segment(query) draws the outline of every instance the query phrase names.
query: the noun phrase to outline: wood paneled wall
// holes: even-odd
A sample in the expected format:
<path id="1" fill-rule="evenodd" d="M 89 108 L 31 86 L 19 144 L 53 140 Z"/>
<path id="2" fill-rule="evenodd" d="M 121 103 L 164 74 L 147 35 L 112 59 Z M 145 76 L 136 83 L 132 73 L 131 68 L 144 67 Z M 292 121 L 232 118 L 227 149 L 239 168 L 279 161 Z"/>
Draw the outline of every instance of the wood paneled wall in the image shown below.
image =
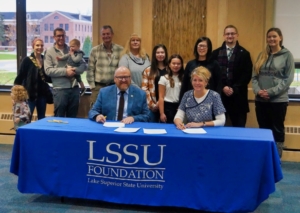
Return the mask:
<path id="1" fill-rule="evenodd" d="M 234 25 L 238 28 L 239 35 L 238 39 L 240 44 L 250 52 L 253 63 L 255 61 L 259 53 L 265 48 L 266 42 L 266 37 L 265 35 L 268 29 L 273 26 L 274 6 L 276 0 L 207 0 L 207 35 L 212 41 L 214 49 L 218 47 L 224 42 L 223 33 L 225 27 L 230 24 Z"/>
<path id="2" fill-rule="evenodd" d="M 180 54 L 183 58 L 185 63 L 190 59 L 194 58 L 193 53 L 194 44 L 197 39 L 202 36 L 205 36 L 206 24 L 206 0 L 153 0 L 153 18 L 152 27 L 153 31 L 152 34 L 153 44 L 165 44 L 167 48 L 170 55 L 176 53 Z"/>
<path id="3" fill-rule="evenodd" d="M 103 25 L 111 25 L 114 31 L 114 35 L 113 42 L 118 44 L 124 46 L 126 42 L 129 38 L 132 33 L 138 33 L 142 38 L 142 45 L 146 50 L 149 55 L 151 55 L 152 47 L 152 0 L 93 0 L 93 9 L 94 7 L 93 16 L 93 47 L 103 42 L 102 41 L 100 33 L 100 30 Z"/>

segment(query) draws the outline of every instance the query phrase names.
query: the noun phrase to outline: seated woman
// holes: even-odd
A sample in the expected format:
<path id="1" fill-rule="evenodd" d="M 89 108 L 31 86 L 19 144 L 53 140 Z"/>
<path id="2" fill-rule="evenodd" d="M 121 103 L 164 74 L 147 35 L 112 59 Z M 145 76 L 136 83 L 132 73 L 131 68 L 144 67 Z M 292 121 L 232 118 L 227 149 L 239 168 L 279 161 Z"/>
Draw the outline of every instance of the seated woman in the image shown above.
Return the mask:
<path id="1" fill-rule="evenodd" d="M 207 68 L 200 66 L 193 70 L 191 75 L 191 79 L 193 90 L 190 90 L 185 93 L 181 101 L 177 112 L 174 119 L 174 122 L 177 128 L 182 130 L 182 129 L 194 127 L 217 126 L 224 126 L 225 122 L 225 113 L 226 111 L 223 105 L 219 94 L 213 90 L 205 89 L 211 76 L 211 74 Z M 186 115 L 187 120 L 187 124 L 185 125 L 182 123 Z"/>

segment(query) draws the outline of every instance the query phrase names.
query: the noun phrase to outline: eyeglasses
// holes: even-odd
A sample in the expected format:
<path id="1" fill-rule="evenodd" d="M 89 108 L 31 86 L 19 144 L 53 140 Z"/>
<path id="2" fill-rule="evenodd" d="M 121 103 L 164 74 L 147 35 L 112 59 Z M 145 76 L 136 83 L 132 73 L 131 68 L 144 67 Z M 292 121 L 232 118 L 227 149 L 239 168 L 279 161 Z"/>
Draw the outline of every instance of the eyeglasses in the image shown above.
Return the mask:
<path id="1" fill-rule="evenodd" d="M 65 35 L 56 35 L 55 37 L 61 38 L 65 37 Z"/>
<path id="2" fill-rule="evenodd" d="M 114 77 L 121 81 L 122 80 L 129 80 L 131 76 L 116 76 Z"/>
<path id="3" fill-rule="evenodd" d="M 199 48 L 203 48 L 203 49 L 207 48 L 207 45 L 200 45 L 200 44 L 196 46 Z"/>
<path id="4" fill-rule="evenodd" d="M 229 35 L 233 36 L 237 34 L 238 33 L 232 33 L 234 32 L 230 33 L 226 33 L 223 35 L 227 36 L 231 36 Z"/>

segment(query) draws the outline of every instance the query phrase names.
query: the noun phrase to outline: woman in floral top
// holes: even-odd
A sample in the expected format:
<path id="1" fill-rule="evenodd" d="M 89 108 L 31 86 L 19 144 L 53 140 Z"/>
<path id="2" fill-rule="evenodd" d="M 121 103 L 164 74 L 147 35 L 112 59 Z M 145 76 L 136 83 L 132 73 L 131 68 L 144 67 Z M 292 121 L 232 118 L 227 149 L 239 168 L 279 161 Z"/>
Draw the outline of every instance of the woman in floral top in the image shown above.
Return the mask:
<path id="1" fill-rule="evenodd" d="M 209 79 L 211 75 L 207 68 L 200 66 L 193 70 L 191 75 L 191 79 L 193 90 L 190 90 L 185 93 L 182 99 L 177 112 L 174 119 L 174 123 L 178 129 L 182 129 L 194 127 L 217 126 L 223 126 L 225 123 L 225 113 L 226 111 L 223 105 L 219 94 L 212 90 L 206 89 Z M 183 122 L 185 115 L 187 119 L 187 124 L 184 126 Z"/>

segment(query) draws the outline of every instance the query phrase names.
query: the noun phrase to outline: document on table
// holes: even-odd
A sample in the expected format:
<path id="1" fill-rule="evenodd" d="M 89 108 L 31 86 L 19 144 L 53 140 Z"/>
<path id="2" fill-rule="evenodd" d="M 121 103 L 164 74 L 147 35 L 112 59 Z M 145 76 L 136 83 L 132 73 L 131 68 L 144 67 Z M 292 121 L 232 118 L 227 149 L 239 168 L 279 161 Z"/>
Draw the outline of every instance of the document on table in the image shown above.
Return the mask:
<path id="1" fill-rule="evenodd" d="M 122 132 L 133 133 L 137 132 L 140 128 L 124 128 L 120 127 L 114 130 L 114 131 L 118 132 Z"/>
<path id="2" fill-rule="evenodd" d="M 165 129 L 145 129 L 144 127 L 143 132 L 144 130 L 144 134 L 166 134 L 167 133 Z"/>
<path id="3" fill-rule="evenodd" d="M 106 122 L 102 125 L 105 127 L 123 127 L 126 125 L 124 123 L 118 122 Z"/>
<path id="4" fill-rule="evenodd" d="M 182 131 L 188 134 L 206 134 L 207 132 L 202 128 L 187 128 L 183 130 Z"/>

